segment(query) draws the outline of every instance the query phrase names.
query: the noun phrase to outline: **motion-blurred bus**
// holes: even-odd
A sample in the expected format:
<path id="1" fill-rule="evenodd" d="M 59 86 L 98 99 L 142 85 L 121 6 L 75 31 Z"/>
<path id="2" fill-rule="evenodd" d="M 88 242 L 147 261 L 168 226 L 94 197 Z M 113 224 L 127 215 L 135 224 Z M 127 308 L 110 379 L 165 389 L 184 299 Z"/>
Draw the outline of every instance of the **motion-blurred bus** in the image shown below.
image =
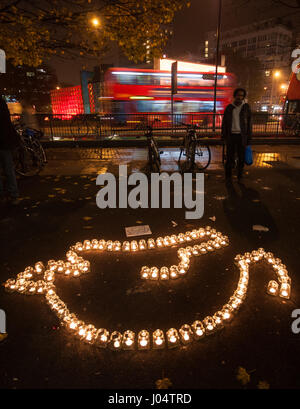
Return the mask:
<path id="1" fill-rule="evenodd" d="M 300 112 L 300 71 L 298 74 L 294 73 L 291 76 L 291 77 L 283 109 L 282 128 L 285 131 L 293 130 L 296 125 L 296 120 L 297 122 Z"/>
<path id="2" fill-rule="evenodd" d="M 139 114 L 151 114 L 151 118 L 159 119 L 160 123 L 171 123 L 171 73 L 167 71 L 161 71 L 145 69 L 111 68 L 106 73 L 104 95 L 102 99 L 102 111 L 112 114 L 115 119 L 125 123 L 131 121 L 139 122 Z M 208 126 L 212 121 L 212 117 L 214 102 L 214 88 L 215 74 L 204 72 L 178 72 L 177 79 L 177 92 L 174 96 L 174 114 L 180 114 L 180 121 L 188 123 L 196 123 Z M 236 83 L 235 76 L 230 73 L 219 73 L 217 80 L 217 90 L 216 109 L 218 114 L 222 114 L 227 104 L 231 102 L 232 96 Z M 219 123 L 222 116 L 219 115 Z"/>

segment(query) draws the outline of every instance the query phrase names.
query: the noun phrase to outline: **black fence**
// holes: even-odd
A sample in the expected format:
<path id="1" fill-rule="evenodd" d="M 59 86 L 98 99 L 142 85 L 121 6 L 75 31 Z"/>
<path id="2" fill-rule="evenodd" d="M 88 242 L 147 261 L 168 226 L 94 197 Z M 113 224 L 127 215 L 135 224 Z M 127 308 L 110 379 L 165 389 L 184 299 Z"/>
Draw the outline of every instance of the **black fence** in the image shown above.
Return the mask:
<path id="1" fill-rule="evenodd" d="M 146 126 L 153 126 L 154 136 L 160 139 L 174 138 L 182 136 L 186 129 L 185 124 L 193 124 L 198 126 L 198 133 L 204 137 L 211 137 L 220 138 L 221 133 L 222 115 L 217 113 L 214 124 L 213 114 L 209 113 L 189 114 L 174 114 L 173 117 L 169 114 L 137 114 L 109 114 L 105 115 L 89 114 L 84 115 L 48 114 L 36 114 L 34 119 L 35 127 L 37 127 L 44 133 L 44 140 L 80 140 L 129 139 L 142 138 L 145 132 Z M 299 117 L 295 114 L 285 115 L 281 114 L 253 113 L 253 135 L 259 137 L 276 137 L 299 136 L 295 130 Z M 15 114 L 11 116 L 13 121 L 20 121 L 20 116 Z"/>

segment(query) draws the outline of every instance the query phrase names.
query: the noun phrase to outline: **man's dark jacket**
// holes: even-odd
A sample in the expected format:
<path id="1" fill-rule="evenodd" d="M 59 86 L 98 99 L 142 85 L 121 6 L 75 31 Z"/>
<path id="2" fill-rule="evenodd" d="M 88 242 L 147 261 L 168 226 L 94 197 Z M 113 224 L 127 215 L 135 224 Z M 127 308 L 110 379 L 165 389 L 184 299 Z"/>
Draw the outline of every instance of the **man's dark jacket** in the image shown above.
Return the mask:
<path id="1" fill-rule="evenodd" d="M 0 150 L 13 150 L 18 145 L 19 141 L 19 137 L 11 121 L 10 117 L 10 113 L 8 109 L 7 105 L 4 99 L 0 95 Z"/>
<path id="2" fill-rule="evenodd" d="M 244 103 L 241 109 L 240 114 L 240 124 L 242 140 L 243 145 L 249 145 L 251 140 L 252 134 L 252 116 L 250 107 L 248 103 Z M 224 112 L 222 123 L 222 139 L 228 142 L 230 138 L 232 127 L 232 123 L 233 109 L 236 107 L 230 103 L 226 108 Z"/>

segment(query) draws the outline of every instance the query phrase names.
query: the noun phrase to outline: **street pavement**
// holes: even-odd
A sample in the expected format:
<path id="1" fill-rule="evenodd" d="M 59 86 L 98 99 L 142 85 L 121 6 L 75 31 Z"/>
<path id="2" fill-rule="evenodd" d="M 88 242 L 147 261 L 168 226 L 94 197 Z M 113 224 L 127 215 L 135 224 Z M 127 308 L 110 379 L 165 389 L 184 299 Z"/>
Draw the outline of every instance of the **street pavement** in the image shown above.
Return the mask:
<path id="1" fill-rule="evenodd" d="M 118 173 L 118 164 L 129 164 L 128 173 L 141 170 L 145 167 L 146 151 L 142 149 L 48 149 L 47 154 L 49 162 L 39 176 L 19 180 L 21 204 L 13 208 L 2 204 L 0 224 L 1 250 L 1 282 L 14 277 L 26 267 L 40 260 L 63 259 L 70 245 L 85 239 L 102 238 L 122 241 L 126 239 L 125 227 L 149 224 L 154 237 L 169 235 L 208 225 L 229 236 L 229 247 L 195 259 L 186 277 L 165 283 L 139 281 L 139 270 L 142 265 L 177 265 L 176 249 L 126 256 L 86 254 L 91 263 L 91 273 L 78 279 L 58 278 L 56 283 L 58 294 L 80 318 L 97 326 L 120 331 L 178 327 L 211 314 L 224 304 L 235 290 L 239 273 L 234 264 L 235 255 L 263 247 L 272 252 L 286 264 L 292 283 L 292 294 L 290 300 L 267 296 L 266 285 L 273 277 L 271 269 L 262 263 L 251 267 L 248 294 L 243 306 L 230 324 L 215 334 L 187 346 L 161 351 L 125 351 L 117 352 L 99 349 L 74 339 L 63 329 L 43 298 L 6 293 L 1 289 L 1 308 L 6 312 L 8 337 L 0 343 L 0 384 L 3 388 L 155 388 L 158 380 L 168 377 L 174 388 L 299 388 L 299 334 L 294 334 L 291 329 L 293 309 L 300 308 L 299 252 L 300 146 L 274 146 L 262 145 L 254 147 L 254 165 L 246 168 L 244 184 L 238 184 L 233 177 L 233 186 L 225 186 L 220 147 L 213 147 L 213 162 L 205 174 L 205 215 L 199 220 L 185 220 L 185 209 L 99 209 L 96 205 L 95 196 L 100 187 L 95 184 L 97 174 L 108 172 Z M 176 160 L 179 151 L 169 148 L 162 156 L 162 170 L 171 172 L 178 170 Z M 244 386 L 237 376 L 239 367 L 244 368 L 250 377 Z M 253 231 L 253 225 L 265 226 L 269 231 Z"/>

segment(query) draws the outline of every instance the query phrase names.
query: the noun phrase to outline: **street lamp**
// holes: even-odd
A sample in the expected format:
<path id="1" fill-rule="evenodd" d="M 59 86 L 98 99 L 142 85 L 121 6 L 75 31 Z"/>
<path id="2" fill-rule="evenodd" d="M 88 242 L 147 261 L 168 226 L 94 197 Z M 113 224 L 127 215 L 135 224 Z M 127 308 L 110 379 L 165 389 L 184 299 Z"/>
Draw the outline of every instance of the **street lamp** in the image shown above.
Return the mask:
<path id="1" fill-rule="evenodd" d="M 100 22 L 99 18 L 95 17 L 91 19 L 91 24 L 96 28 L 100 26 Z"/>
<path id="2" fill-rule="evenodd" d="M 274 78 L 275 80 L 277 79 L 281 76 L 281 72 L 279 70 L 275 70 L 274 72 L 273 70 L 272 77 L 272 83 L 270 99 L 270 106 L 272 106 L 273 102 L 273 98 L 274 82 Z"/>

